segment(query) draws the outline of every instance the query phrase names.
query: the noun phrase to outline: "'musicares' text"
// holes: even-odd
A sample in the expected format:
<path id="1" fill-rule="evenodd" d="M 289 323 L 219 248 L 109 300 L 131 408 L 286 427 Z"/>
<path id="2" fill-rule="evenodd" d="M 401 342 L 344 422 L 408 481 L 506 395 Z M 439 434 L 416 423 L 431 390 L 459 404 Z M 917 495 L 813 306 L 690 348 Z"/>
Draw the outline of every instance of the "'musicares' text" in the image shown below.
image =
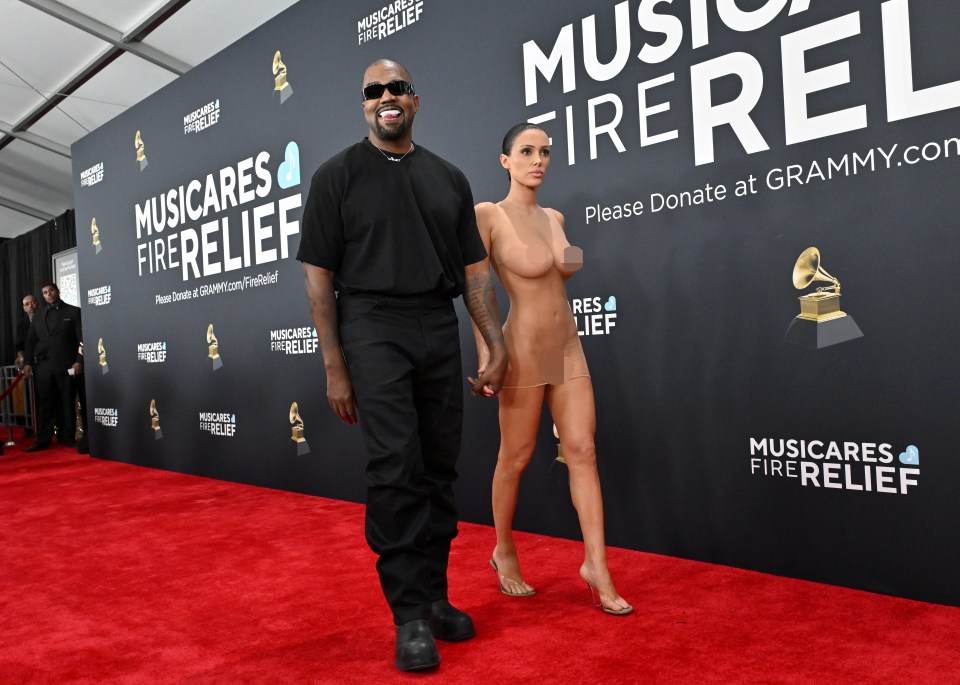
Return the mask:
<path id="1" fill-rule="evenodd" d="M 183 282 L 286 259 L 289 255 L 291 239 L 300 233 L 299 220 L 290 218 L 301 208 L 301 196 L 299 192 L 274 200 L 266 200 L 273 189 L 273 177 L 267 166 L 271 155 L 265 151 L 236 164 L 207 175 L 203 182 L 197 179 L 149 199 L 135 208 L 138 240 L 137 255 L 139 276 L 180 268 Z M 196 228 L 183 225 L 207 219 Z M 252 207 L 247 207 L 259 199 L 267 201 Z"/>
<path id="2" fill-rule="evenodd" d="M 802 486 L 905 495 L 909 489 L 918 485 L 919 465 L 906 467 L 898 463 L 890 444 L 786 439 L 750 438 L 750 471 L 751 475 L 791 478 L 798 479 Z"/>

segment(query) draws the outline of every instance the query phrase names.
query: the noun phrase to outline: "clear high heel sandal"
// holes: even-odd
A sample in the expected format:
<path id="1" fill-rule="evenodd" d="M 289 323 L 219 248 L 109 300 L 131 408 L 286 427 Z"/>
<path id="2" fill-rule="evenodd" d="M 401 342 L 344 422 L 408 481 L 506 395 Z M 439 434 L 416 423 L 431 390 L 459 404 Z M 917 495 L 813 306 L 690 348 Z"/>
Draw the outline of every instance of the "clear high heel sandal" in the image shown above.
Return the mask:
<path id="1" fill-rule="evenodd" d="M 619 609 L 612 609 L 603 604 L 600 591 L 595 588 L 589 581 L 585 581 L 589 589 L 590 589 L 593 606 L 600 608 L 607 613 L 613 615 L 621 616 L 629 614 L 633 611 L 633 607 L 629 603 L 626 607 Z"/>
<path id="2" fill-rule="evenodd" d="M 519 585 L 527 585 L 523 581 L 519 581 L 500 574 L 496 562 L 491 558 L 489 562 L 490 564 L 497 574 L 497 577 L 500 590 L 502 594 L 513 597 L 524 597 L 536 594 L 536 590 L 532 588 L 528 591 L 518 592 L 509 592 L 504 585 L 504 580 Z"/>

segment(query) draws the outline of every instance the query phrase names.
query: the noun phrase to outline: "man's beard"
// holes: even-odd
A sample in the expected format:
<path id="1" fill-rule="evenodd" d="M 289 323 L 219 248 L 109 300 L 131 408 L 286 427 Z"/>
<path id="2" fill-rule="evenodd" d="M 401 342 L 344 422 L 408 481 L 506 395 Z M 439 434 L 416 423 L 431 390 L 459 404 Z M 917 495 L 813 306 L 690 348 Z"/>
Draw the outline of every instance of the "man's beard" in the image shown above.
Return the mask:
<path id="1" fill-rule="evenodd" d="M 376 128 L 378 136 L 381 140 L 394 140 L 403 136 L 408 127 L 406 120 L 402 124 L 395 128 L 387 129 L 382 126 L 378 118 L 376 122 Z"/>

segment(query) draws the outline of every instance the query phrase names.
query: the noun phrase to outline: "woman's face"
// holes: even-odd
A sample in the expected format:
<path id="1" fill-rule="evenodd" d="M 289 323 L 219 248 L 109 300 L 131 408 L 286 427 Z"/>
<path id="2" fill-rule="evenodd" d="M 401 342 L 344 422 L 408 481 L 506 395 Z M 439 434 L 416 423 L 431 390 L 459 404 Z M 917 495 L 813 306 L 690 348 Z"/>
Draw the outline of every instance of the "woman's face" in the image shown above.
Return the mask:
<path id="1" fill-rule="evenodd" d="M 512 180 L 528 186 L 540 186 L 550 162 L 550 148 L 548 136 L 544 131 L 537 129 L 527 129 L 516 136 L 509 155 L 500 155 L 501 165 L 509 171 Z"/>

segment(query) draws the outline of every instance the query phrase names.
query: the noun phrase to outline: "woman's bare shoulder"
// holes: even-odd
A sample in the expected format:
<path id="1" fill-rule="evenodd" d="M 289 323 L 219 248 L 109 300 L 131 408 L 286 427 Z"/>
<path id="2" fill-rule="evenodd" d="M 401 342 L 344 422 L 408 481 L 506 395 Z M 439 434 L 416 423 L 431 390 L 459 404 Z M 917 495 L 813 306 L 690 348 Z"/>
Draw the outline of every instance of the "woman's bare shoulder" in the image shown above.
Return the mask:
<path id="1" fill-rule="evenodd" d="M 484 201 L 486 202 L 481 202 L 475 205 L 475 211 L 478 217 L 478 218 L 491 219 L 501 210 L 495 202 Z"/>
<path id="2" fill-rule="evenodd" d="M 475 205 L 475 210 L 477 221 L 477 225 L 481 235 L 487 245 L 488 252 L 490 248 L 489 242 L 498 231 L 502 209 L 496 204 L 492 202 L 482 202 Z"/>
<path id="3" fill-rule="evenodd" d="M 549 216 L 553 218 L 558 222 L 561 227 L 564 227 L 565 219 L 562 213 L 555 209 L 551 208 L 544 208 L 545 213 Z"/>

